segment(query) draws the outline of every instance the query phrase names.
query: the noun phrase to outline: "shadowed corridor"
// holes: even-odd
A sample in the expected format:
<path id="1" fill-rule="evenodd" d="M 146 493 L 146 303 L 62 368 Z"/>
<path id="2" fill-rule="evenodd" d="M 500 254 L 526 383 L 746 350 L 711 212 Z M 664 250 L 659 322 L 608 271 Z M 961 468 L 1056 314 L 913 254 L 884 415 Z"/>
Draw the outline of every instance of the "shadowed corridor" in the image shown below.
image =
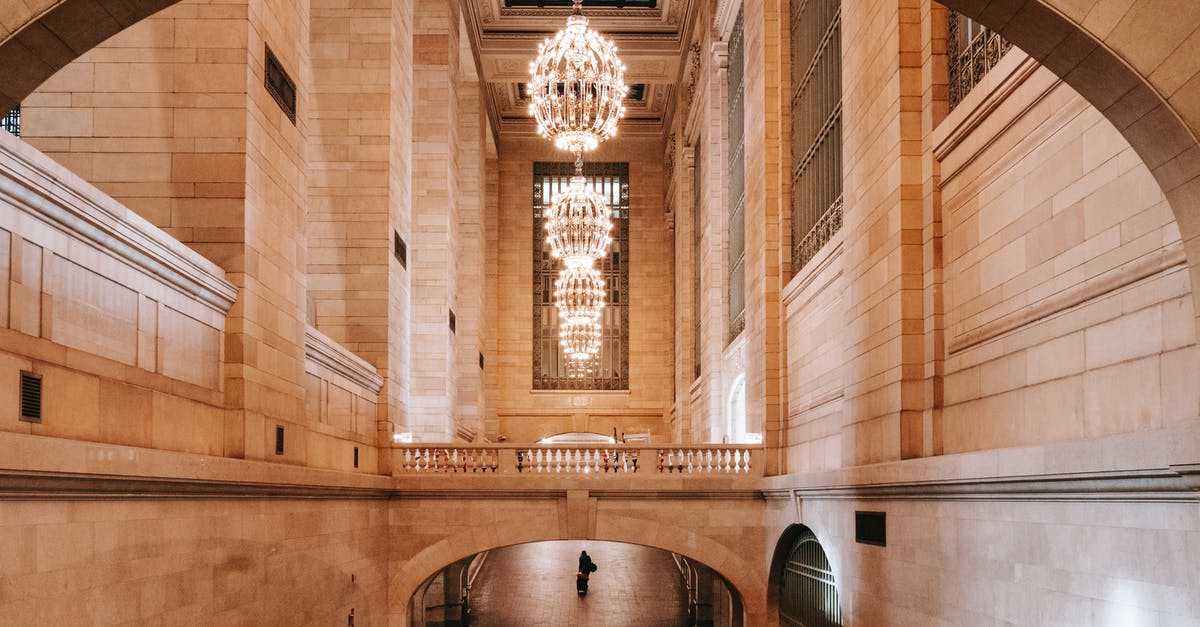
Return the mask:
<path id="1" fill-rule="evenodd" d="M 552 541 L 512 546 L 491 551 L 474 584 L 471 595 L 472 627 L 566 626 L 625 627 L 676 627 L 688 624 L 686 597 L 679 573 L 670 554 L 661 550 L 629 544 L 594 541 Z M 600 569 L 592 575 L 588 594 L 581 598 L 575 591 L 576 565 L 580 550 L 586 550 Z"/>

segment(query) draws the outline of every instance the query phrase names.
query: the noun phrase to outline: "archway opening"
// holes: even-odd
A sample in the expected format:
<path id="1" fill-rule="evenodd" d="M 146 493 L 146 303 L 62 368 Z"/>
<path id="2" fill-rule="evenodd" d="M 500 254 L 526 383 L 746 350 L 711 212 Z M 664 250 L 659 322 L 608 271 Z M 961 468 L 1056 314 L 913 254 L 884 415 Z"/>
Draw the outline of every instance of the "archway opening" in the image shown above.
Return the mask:
<path id="1" fill-rule="evenodd" d="M 771 567 L 768 605 L 777 608 L 778 624 L 784 627 L 842 627 L 841 610 L 835 577 L 827 554 L 813 531 L 805 525 L 792 525 L 781 537 L 776 547 Z"/>
<path id="2" fill-rule="evenodd" d="M 709 627 L 742 626 L 742 606 L 739 594 L 719 573 L 697 560 L 660 549 L 631 543 L 589 540 L 554 540 L 511 545 L 468 556 L 442 568 L 417 588 L 408 605 L 409 626 L 430 627 L 565 624 L 611 624 L 690 625 Z M 580 554 L 585 550 L 597 569 L 589 574 L 585 593 L 579 590 Z"/>

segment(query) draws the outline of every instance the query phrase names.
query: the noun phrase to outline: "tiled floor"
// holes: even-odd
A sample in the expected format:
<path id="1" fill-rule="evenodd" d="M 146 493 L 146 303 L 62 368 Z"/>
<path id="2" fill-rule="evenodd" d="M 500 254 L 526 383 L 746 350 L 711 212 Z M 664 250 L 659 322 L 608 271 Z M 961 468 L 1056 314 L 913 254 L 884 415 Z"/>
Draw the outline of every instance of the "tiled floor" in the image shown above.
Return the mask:
<path id="1" fill-rule="evenodd" d="M 669 553 L 636 545 L 606 542 L 556 541 L 513 546 L 491 551 L 471 590 L 472 627 L 552 627 L 583 626 L 606 627 L 681 627 L 687 625 L 686 599 L 679 574 Z M 575 591 L 577 560 L 581 550 L 587 550 L 599 569 L 591 577 L 588 595 L 581 597 Z"/>

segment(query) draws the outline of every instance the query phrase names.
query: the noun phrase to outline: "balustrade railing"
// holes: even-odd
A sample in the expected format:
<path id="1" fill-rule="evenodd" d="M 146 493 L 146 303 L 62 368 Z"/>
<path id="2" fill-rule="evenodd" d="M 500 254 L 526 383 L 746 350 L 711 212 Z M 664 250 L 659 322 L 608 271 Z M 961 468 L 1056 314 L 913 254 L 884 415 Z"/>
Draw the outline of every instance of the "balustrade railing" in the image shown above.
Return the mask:
<path id="1" fill-rule="evenodd" d="M 756 445 L 629 446 L 625 445 L 580 446 L 576 445 L 485 445 L 399 444 L 393 447 L 395 473 L 403 475 L 430 474 L 582 475 L 617 476 L 710 475 L 763 476 L 762 449 Z"/>

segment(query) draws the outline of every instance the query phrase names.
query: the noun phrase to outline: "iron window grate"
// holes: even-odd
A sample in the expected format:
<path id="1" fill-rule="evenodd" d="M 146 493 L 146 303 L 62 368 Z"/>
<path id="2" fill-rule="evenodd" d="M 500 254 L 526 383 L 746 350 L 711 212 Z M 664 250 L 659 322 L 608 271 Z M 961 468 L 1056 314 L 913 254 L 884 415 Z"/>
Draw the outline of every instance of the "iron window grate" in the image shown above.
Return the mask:
<path id="1" fill-rule="evenodd" d="M 295 83 L 283 68 L 281 64 L 269 47 L 265 47 L 264 79 L 265 87 L 292 123 L 296 123 L 297 103 Z"/>

